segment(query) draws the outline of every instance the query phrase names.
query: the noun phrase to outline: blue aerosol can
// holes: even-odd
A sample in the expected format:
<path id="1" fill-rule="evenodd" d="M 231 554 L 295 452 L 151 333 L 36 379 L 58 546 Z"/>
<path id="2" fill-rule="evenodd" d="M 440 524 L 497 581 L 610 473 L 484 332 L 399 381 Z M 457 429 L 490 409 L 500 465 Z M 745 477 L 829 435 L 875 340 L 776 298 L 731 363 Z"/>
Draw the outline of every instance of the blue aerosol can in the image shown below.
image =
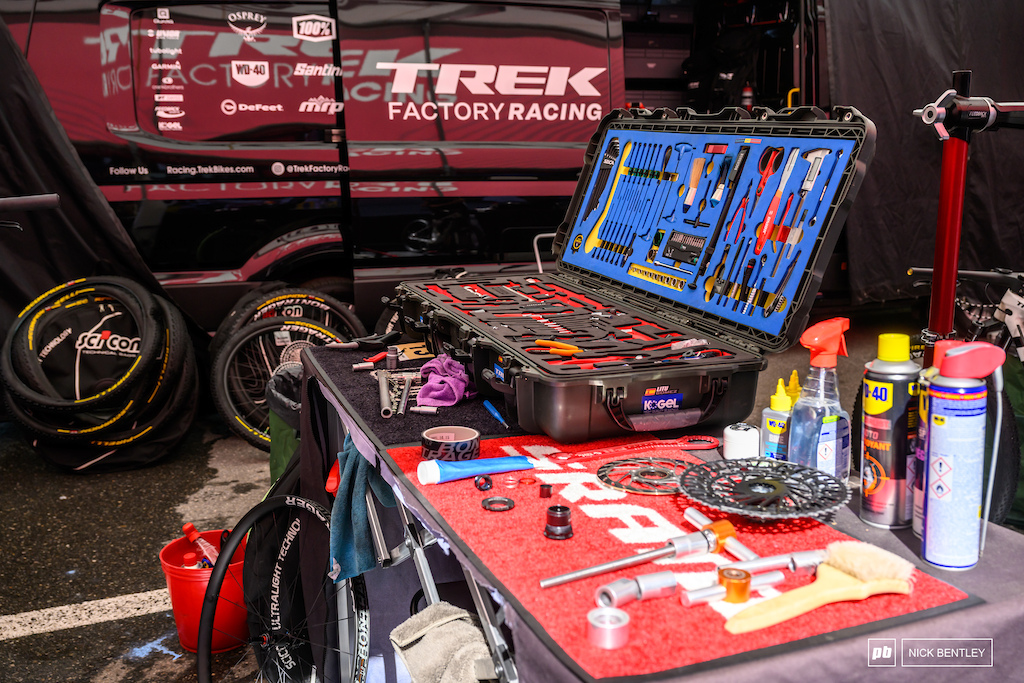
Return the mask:
<path id="1" fill-rule="evenodd" d="M 865 365 L 865 374 L 862 382 L 860 519 L 870 525 L 885 528 L 905 528 L 911 526 L 913 513 L 913 476 L 908 477 L 908 468 L 916 458 L 918 407 L 919 365 L 910 359 L 910 337 L 904 334 L 881 334 L 878 339 L 878 357 Z"/>
<path id="2" fill-rule="evenodd" d="M 931 377 L 928 386 L 928 448 L 925 478 L 922 559 L 930 565 L 949 570 L 967 570 L 977 565 L 981 551 L 987 394 L 987 387 L 984 378 L 1000 370 L 1006 356 L 1003 350 L 986 342 L 971 342 L 950 349 L 942 360 L 938 373 Z"/>
<path id="3" fill-rule="evenodd" d="M 917 537 L 921 537 L 923 533 L 925 487 L 925 477 L 927 465 L 929 410 L 928 388 L 931 378 L 938 374 L 938 367 L 948 350 L 964 343 L 962 340 L 938 340 L 934 345 L 933 358 L 933 365 L 921 370 L 919 379 L 918 428 L 915 450 L 917 456 L 908 463 L 908 478 L 912 483 L 912 497 L 913 509 L 912 530 Z"/>

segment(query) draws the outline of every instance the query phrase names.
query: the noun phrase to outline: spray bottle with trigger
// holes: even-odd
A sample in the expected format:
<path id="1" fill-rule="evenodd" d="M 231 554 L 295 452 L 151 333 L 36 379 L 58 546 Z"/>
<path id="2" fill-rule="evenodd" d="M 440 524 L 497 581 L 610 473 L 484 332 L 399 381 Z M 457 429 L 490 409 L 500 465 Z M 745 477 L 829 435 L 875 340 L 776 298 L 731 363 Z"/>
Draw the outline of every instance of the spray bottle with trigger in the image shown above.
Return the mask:
<path id="1" fill-rule="evenodd" d="M 849 328 L 849 319 L 839 317 L 823 321 L 808 328 L 800 338 L 800 343 L 811 351 L 810 371 L 803 386 L 800 397 L 793 407 L 789 424 L 789 461 L 821 470 L 836 477 L 845 483 L 849 475 L 850 459 L 850 416 L 841 407 L 836 374 L 837 356 L 847 354 L 844 334 Z"/>
<path id="2" fill-rule="evenodd" d="M 1002 418 L 1002 400 L 996 400 L 996 421 L 988 480 L 988 492 L 982 505 L 984 473 L 987 391 L 985 378 L 992 375 L 994 391 L 1002 392 L 1002 365 L 1005 360 L 1005 351 L 987 342 L 969 342 L 948 350 L 936 375 L 931 378 L 928 388 L 929 418 L 923 528 L 921 554 L 926 563 L 948 570 L 965 570 L 976 566 L 984 547 L 986 526 L 991 504 L 992 485 L 995 475 Z"/>

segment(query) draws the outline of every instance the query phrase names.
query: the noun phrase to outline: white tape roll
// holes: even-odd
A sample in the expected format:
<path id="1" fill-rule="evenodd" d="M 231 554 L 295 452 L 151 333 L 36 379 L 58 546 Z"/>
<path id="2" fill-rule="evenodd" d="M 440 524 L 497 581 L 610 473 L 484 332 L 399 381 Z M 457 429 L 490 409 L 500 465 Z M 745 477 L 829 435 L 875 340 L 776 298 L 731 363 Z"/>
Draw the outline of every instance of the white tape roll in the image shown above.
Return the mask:
<path id="1" fill-rule="evenodd" d="M 759 430 L 755 427 L 745 423 L 736 423 L 725 428 L 723 438 L 723 458 L 731 459 L 757 458 L 759 451 Z"/>

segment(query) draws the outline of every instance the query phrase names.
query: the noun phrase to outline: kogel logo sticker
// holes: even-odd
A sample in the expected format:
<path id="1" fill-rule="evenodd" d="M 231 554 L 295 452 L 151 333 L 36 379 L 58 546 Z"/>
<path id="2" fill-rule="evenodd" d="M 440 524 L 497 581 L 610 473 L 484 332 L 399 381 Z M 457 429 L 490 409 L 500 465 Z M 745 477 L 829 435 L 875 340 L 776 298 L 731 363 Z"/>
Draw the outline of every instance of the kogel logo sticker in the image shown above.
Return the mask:
<path id="1" fill-rule="evenodd" d="M 109 330 L 104 330 L 100 332 L 87 332 L 80 335 L 76 341 L 75 346 L 76 350 L 81 350 L 102 353 L 112 353 L 128 355 L 135 355 L 139 354 L 140 338 L 136 337 L 129 338 L 115 333 Z"/>
<path id="2" fill-rule="evenodd" d="M 650 396 L 646 396 L 642 398 L 642 408 L 643 412 L 657 412 L 681 409 L 682 404 L 683 394 L 674 393 L 672 394 L 661 394 Z"/>
<path id="3" fill-rule="evenodd" d="M 236 82 L 249 87 L 257 87 L 262 85 L 269 80 L 269 62 L 265 61 L 257 61 L 231 60 L 231 76 Z"/>
<path id="4" fill-rule="evenodd" d="M 322 42 L 331 40 L 336 37 L 336 24 L 333 18 L 316 15 L 303 15 L 292 18 L 293 36 L 297 39 L 313 42 Z"/>

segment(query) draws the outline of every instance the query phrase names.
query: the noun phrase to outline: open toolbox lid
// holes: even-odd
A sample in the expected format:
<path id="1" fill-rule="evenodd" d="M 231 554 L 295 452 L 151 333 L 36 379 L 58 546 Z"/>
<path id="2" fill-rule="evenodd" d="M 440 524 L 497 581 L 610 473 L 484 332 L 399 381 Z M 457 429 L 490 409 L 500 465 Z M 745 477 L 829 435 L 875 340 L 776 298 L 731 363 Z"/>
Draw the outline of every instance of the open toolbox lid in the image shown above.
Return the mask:
<path id="1" fill-rule="evenodd" d="M 590 142 L 581 179 L 553 245 L 560 274 L 686 326 L 766 352 L 779 352 L 791 346 L 803 331 L 826 266 L 874 151 L 875 125 L 854 108 L 836 106 L 829 117 L 815 106 L 781 111 L 730 109 L 711 115 L 700 115 L 688 109 L 647 111 L 615 110 L 604 118 Z"/>

